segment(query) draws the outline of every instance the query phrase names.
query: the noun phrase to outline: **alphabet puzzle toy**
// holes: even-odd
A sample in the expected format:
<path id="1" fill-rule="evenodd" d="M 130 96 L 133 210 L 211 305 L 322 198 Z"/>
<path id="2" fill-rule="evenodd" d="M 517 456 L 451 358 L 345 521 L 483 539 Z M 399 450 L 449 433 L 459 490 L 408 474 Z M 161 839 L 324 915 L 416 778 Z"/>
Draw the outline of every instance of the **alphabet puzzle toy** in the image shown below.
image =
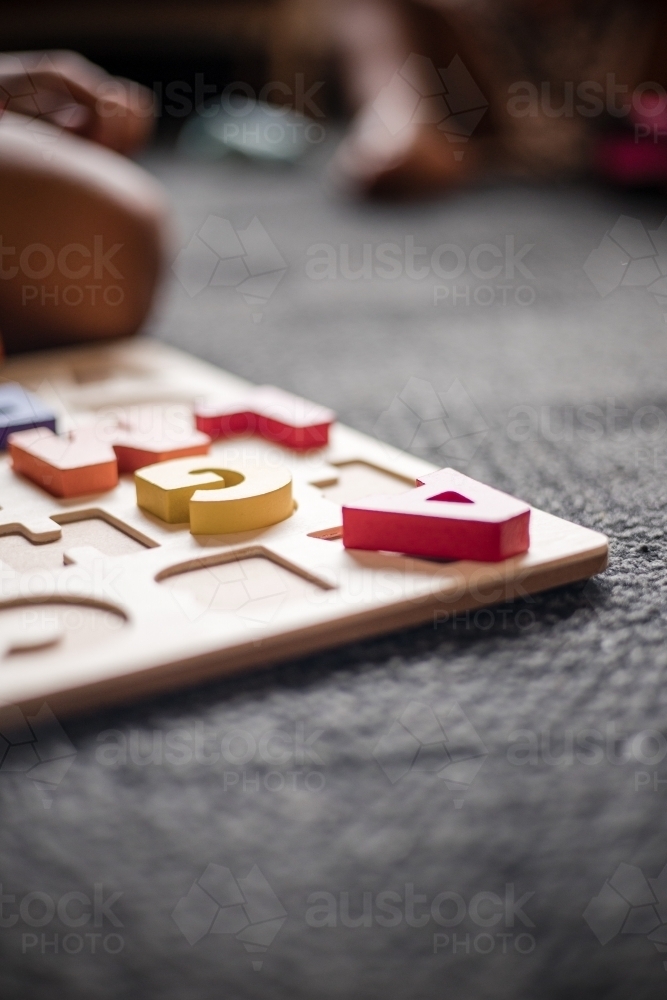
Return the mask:
<path id="1" fill-rule="evenodd" d="M 55 712 L 64 713 L 262 666 L 324 648 L 526 595 L 594 575 L 607 565 L 606 537 L 553 516 L 450 469 L 441 470 L 338 423 L 330 410 L 271 387 L 254 388 L 234 376 L 154 341 L 141 341 L 47 352 L 10 360 L 3 366 L 0 399 L 9 451 L 0 454 L 0 705 L 18 705 L 31 712 L 46 700 Z M 17 399 L 30 400 L 27 418 L 7 403 Z"/>

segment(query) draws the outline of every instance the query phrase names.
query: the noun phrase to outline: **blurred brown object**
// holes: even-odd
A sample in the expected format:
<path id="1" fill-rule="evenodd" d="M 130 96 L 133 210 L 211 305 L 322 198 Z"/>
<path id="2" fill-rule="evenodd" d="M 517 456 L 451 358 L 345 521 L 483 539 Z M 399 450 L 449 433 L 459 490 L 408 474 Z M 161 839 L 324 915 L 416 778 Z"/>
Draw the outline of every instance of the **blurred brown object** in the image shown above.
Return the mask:
<path id="1" fill-rule="evenodd" d="M 87 340 L 131 335 L 141 326 L 151 307 L 166 258 L 167 240 L 167 202 L 157 182 L 122 154 L 138 151 L 150 134 L 152 126 L 151 94 L 121 79 L 115 79 L 77 53 L 62 51 L 0 53 L 0 93 L 3 97 L 0 118 L 0 323 L 5 348 L 10 352 Z"/>
<path id="2" fill-rule="evenodd" d="M 591 169 L 598 132 L 619 125 L 646 88 L 654 90 L 657 101 L 665 90 L 663 43 L 666 8 L 652 0 L 338 0 L 330 3 L 347 96 L 356 114 L 332 167 L 337 181 L 361 194 L 404 197 L 439 192 L 494 174 L 555 180 L 581 175 Z M 476 112 L 484 100 L 487 113 L 457 131 L 448 126 L 448 113 Z M 478 105 L 466 103 L 468 91 L 478 90 Z"/>
<path id="3" fill-rule="evenodd" d="M 329 46 L 321 0 L 189 0 L 145 1 L 140 3 L 121 0 L 105 3 L 76 0 L 54 3 L 47 0 L 29 0 L 21 5 L 1 0 L 2 49 L 75 49 L 86 53 L 90 51 L 179 58 L 188 57 L 214 57 L 224 51 L 233 51 L 242 66 L 244 56 L 259 53 L 264 61 L 266 80 L 293 81 L 296 73 L 304 73 L 307 80 L 321 79 L 321 68 Z"/>

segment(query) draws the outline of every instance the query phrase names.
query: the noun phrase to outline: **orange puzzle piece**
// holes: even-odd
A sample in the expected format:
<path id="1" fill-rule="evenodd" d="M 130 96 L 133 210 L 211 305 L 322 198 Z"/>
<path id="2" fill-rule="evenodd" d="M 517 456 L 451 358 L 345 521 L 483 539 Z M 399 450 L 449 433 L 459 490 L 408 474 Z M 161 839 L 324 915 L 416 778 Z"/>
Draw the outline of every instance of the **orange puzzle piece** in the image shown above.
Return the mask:
<path id="1" fill-rule="evenodd" d="M 143 430 L 131 424 L 119 424 L 110 434 L 101 432 L 99 427 L 91 426 L 77 429 L 60 437 L 44 427 L 13 433 L 8 440 L 13 469 L 29 478 L 55 496 L 70 497 L 110 490 L 117 486 L 119 473 L 132 473 L 143 467 L 173 459 L 207 454 L 211 443 L 209 436 L 193 428 L 171 428 L 167 430 Z"/>
<path id="2" fill-rule="evenodd" d="M 93 427 L 84 427 L 60 436 L 53 433 L 50 429 L 41 427 L 11 434 L 8 439 L 9 450 L 14 471 L 22 474 L 55 496 L 67 498 L 110 490 L 118 484 L 118 468 L 115 454 L 111 446 L 97 438 Z"/>

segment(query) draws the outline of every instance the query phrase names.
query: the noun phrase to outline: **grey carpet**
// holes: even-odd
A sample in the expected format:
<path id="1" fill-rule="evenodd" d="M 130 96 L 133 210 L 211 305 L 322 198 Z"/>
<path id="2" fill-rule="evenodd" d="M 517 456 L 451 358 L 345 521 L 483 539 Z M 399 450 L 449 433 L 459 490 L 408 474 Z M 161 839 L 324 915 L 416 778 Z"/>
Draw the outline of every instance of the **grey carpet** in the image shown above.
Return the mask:
<path id="1" fill-rule="evenodd" d="M 0 926 L 0 996 L 19 1000 L 266 998 L 647 998 L 664 994 L 667 982 L 660 942 L 667 916 L 665 809 L 666 752 L 665 471 L 667 464 L 667 325 L 664 306 L 644 286 L 629 284 L 601 297 L 582 265 L 622 214 L 657 229 L 667 209 L 660 201 L 594 190 L 489 187 L 420 207 L 360 207 L 335 201 L 321 183 L 326 148 L 295 170 L 275 173 L 232 164 L 200 167 L 157 152 L 146 161 L 168 188 L 177 209 L 175 249 L 186 244 L 211 213 L 244 229 L 256 215 L 286 260 L 287 273 L 264 305 L 248 305 L 234 288 L 208 287 L 191 298 L 173 278 L 151 327 L 154 335 L 258 382 L 269 381 L 335 407 L 345 422 L 463 470 L 559 515 L 610 534 L 611 568 L 593 584 L 564 588 L 483 616 L 462 618 L 346 647 L 268 671 L 64 723 L 77 755 L 46 809 L 33 781 L 1 770 L 0 872 L 5 899 Z M 467 255 L 476 245 L 534 244 L 523 259 L 531 275 L 478 279 L 468 267 L 458 278 L 309 278 L 309 247 L 327 243 L 359 265 L 364 244 L 400 243 L 408 236 L 421 248 L 456 243 Z M 411 739 L 377 745 L 413 702 L 427 728 L 441 722 L 452 758 L 478 753 L 484 763 L 464 793 L 447 786 L 442 744 L 417 753 Z M 205 932 L 218 909 L 210 896 L 192 890 L 189 922 L 173 919 L 175 908 L 209 866 L 208 878 L 218 882 L 224 933 Z M 229 759 L 177 761 L 158 740 L 192 740 L 199 731 Z M 96 882 L 105 896 L 120 893 L 109 912 L 77 927 L 86 900 Z M 400 397 L 417 409 L 429 384 L 446 402 L 421 428 Z M 129 745 L 127 762 L 111 766 L 102 748 L 122 737 Z M 601 264 L 602 279 L 618 281 L 624 258 L 622 250 Z M 265 935 L 266 951 L 248 951 L 238 934 Z M 250 934 L 242 930 L 239 890 L 249 905 Z M 509 285 L 489 306 L 483 286 Z M 448 285 L 448 299 L 434 304 L 434 285 Z M 156 738 L 157 759 L 137 764 Z M 636 256 L 648 260 L 638 229 Z M 66 910 L 51 917 L 48 897 Z M 261 736 L 279 731 L 264 751 Z"/>

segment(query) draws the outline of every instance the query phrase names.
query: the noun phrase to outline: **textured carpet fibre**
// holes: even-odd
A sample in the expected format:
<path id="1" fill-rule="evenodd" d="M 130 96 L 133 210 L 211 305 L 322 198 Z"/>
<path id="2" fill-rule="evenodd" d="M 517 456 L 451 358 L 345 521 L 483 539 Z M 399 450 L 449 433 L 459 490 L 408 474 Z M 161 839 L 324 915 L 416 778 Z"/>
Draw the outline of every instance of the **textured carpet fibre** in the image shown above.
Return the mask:
<path id="1" fill-rule="evenodd" d="M 273 173 L 229 163 L 201 167 L 156 152 L 146 163 L 164 181 L 176 205 L 175 249 L 185 246 L 211 214 L 228 219 L 238 232 L 257 217 L 286 262 L 281 282 L 248 304 L 236 287 L 212 285 L 189 295 L 173 274 L 149 333 L 260 383 L 268 381 L 335 408 L 344 421 L 611 536 L 611 567 L 597 580 L 496 609 L 341 648 L 268 671 L 63 723 L 76 755 L 45 806 L 46 792 L 25 774 L 2 768 L 0 996 L 22 1000 L 272 998 L 638 998 L 661 996 L 667 987 L 662 946 L 667 918 L 665 800 L 667 793 L 665 552 L 667 439 L 667 325 L 660 302 L 646 287 L 652 259 L 638 223 L 615 231 L 622 246 L 587 268 L 608 295 L 600 295 L 582 266 L 623 214 L 656 230 L 667 210 L 661 202 L 584 189 L 487 188 L 419 207 L 360 207 L 335 201 L 321 183 L 324 148 L 297 170 Z M 249 270 L 277 269 L 265 242 Z M 630 255 L 644 261 L 616 290 Z M 461 757 L 479 762 L 466 770 L 448 771 Z M 429 250 L 410 263 L 411 246 Z"/>

